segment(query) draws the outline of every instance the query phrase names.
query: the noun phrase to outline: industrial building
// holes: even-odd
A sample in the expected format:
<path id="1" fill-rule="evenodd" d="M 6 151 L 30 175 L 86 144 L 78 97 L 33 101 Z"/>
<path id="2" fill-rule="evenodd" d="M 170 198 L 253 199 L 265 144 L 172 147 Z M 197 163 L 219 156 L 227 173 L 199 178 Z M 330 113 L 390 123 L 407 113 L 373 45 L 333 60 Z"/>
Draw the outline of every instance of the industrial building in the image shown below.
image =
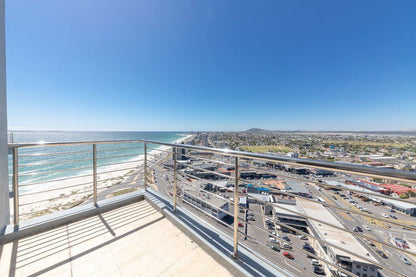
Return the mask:
<path id="1" fill-rule="evenodd" d="M 343 231 L 343 226 L 327 208 L 317 203 L 302 199 L 298 199 L 298 204 L 301 210 L 309 217 L 321 219 L 325 219 L 325 222 L 339 227 L 340 229 L 329 226 L 313 220 L 309 220 L 312 229 L 322 239 L 329 243 L 336 245 L 342 246 L 342 248 L 351 252 L 367 258 L 374 262 L 370 262 L 337 248 L 329 246 L 322 247 L 323 251 L 327 255 L 328 259 L 332 261 L 344 269 L 349 271 L 358 276 L 365 277 L 377 277 L 379 268 L 377 265 L 377 261 L 355 237 L 351 234 Z"/>
<path id="2" fill-rule="evenodd" d="M 291 202 L 293 203 L 278 203 L 274 205 L 274 215 L 276 220 L 292 227 L 307 233 L 309 233 L 308 228 L 308 222 L 307 218 L 301 216 L 295 213 L 300 213 L 301 212 L 297 206 L 295 201 Z M 282 228 L 283 230 L 286 228 Z"/>
<path id="3" fill-rule="evenodd" d="M 220 209 L 229 211 L 229 203 L 221 198 L 209 196 L 208 194 L 204 193 L 193 188 L 188 188 L 183 190 L 183 200 L 192 204 L 212 215 L 219 219 L 223 219 L 228 214 Z"/>

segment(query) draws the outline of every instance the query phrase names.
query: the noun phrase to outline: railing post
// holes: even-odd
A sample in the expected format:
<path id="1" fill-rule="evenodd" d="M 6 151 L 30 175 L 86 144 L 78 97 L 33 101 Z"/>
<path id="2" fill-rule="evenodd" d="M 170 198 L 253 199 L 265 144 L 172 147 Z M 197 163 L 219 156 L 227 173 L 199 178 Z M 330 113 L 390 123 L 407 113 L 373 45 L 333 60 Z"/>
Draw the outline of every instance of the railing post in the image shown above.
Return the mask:
<path id="1" fill-rule="evenodd" d="M 239 184 L 239 157 L 235 157 L 235 176 L 234 197 L 234 247 L 233 258 L 237 259 L 238 257 L 238 223 L 239 203 L 239 196 L 238 192 Z"/>
<path id="2" fill-rule="evenodd" d="M 96 144 L 93 144 L 93 193 L 94 205 L 97 205 L 97 155 Z"/>
<path id="3" fill-rule="evenodd" d="M 177 199 L 177 147 L 173 147 L 173 151 L 174 169 L 174 180 L 173 197 L 173 211 L 176 211 Z"/>
<path id="4" fill-rule="evenodd" d="M 144 146 L 144 189 L 146 192 L 147 188 L 147 144 L 145 141 Z"/>
<path id="5" fill-rule="evenodd" d="M 14 147 L 16 148 L 13 148 L 13 180 L 14 206 L 14 225 L 17 226 L 19 225 L 19 200 L 18 181 L 18 148 Z"/>

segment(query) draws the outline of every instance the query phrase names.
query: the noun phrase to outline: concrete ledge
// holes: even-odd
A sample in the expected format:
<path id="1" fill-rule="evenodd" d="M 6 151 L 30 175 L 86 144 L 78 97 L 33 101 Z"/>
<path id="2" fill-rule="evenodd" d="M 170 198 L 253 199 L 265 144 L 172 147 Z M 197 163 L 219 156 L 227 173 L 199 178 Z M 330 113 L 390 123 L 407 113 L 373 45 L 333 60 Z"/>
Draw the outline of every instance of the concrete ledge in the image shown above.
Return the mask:
<path id="1" fill-rule="evenodd" d="M 239 248 L 239 258 L 235 259 L 230 256 L 233 251 L 233 241 L 230 237 L 214 227 L 181 207 L 177 206 L 177 210 L 173 214 L 173 208 L 169 200 L 150 188 L 145 193 L 145 198 L 152 206 L 158 210 L 177 227 L 196 242 L 202 248 L 231 272 L 234 276 L 294 276 L 282 268 L 278 269 L 269 265 L 242 247 Z"/>
<path id="2" fill-rule="evenodd" d="M 95 207 L 94 204 L 88 204 L 62 211 L 57 212 L 22 222 L 19 226 L 9 225 L 6 228 L 0 235 L 0 243 L 6 243 L 16 239 L 18 239 L 36 234 L 62 226 L 66 224 L 84 219 L 108 211 L 130 204 L 135 202 L 144 200 L 144 189 L 127 194 L 118 196 L 112 198 L 99 201 Z"/>

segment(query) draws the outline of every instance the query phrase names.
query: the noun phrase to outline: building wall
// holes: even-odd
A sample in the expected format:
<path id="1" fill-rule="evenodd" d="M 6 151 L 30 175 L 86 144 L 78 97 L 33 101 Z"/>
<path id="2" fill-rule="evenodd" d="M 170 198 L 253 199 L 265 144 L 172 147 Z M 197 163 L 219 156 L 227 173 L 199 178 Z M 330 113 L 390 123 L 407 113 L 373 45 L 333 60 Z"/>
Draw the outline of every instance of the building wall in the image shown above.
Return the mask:
<path id="1" fill-rule="evenodd" d="M 6 68 L 5 45 L 5 0 L 0 0 L 0 232 L 3 227 L 9 223 L 9 198 L 8 175 L 8 163 L 7 140 L 7 112 L 6 89 Z"/>
<path id="2" fill-rule="evenodd" d="M 377 277 L 378 275 L 378 269 L 370 264 L 366 263 L 362 263 L 354 261 L 353 260 L 352 271 L 352 272 L 358 276 L 363 277 Z"/>
<path id="3" fill-rule="evenodd" d="M 197 198 L 192 195 L 188 193 L 184 192 L 183 196 L 184 200 L 188 201 L 194 205 L 209 213 L 219 219 L 225 218 L 224 217 L 228 214 L 218 209 L 213 205 L 207 202 Z M 223 203 L 219 208 L 223 210 L 227 211 L 229 210 L 228 205 L 228 203 Z"/>

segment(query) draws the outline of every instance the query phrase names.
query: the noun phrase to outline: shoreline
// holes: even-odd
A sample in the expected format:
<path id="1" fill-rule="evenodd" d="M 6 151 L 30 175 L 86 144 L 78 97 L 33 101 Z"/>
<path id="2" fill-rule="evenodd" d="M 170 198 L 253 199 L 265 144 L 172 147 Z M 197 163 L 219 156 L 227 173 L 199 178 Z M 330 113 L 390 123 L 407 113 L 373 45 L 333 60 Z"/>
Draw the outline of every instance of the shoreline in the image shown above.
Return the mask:
<path id="1" fill-rule="evenodd" d="M 91 199 L 93 194 L 93 178 L 92 173 L 87 176 L 84 174 L 78 177 L 70 177 L 70 179 L 53 182 L 53 180 L 50 185 L 40 186 L 24 193 L 19 196 L 20 207 L 19 208 L 19 213 L 21 216 L 21 220 L 26 220 L 35 217 L 61 210 L 67 209 L 73 206 L 81 205 Z M 117 187 L 119 185 L 130 185 L 125 183 L 130 177 L 137 181 L 137 176 L 141 174 L 143 170 L 144 158 L 144 154 L 141 154 L 129 160 L 126 160 L 114 165 L 104 166 L 101 170 L 97 170 L 97 194 L 108 189 Z M 148 160 L 150 161 L 165 153 L 160 151 L 167 151 L 173 147 L 161 145 L 160 146 L 148 152 Z M 179 143 L 187 141 L 195 135 L 189 134 L 171 143 Z M 111 194 L 105 196 L 107 199 Z"/>

